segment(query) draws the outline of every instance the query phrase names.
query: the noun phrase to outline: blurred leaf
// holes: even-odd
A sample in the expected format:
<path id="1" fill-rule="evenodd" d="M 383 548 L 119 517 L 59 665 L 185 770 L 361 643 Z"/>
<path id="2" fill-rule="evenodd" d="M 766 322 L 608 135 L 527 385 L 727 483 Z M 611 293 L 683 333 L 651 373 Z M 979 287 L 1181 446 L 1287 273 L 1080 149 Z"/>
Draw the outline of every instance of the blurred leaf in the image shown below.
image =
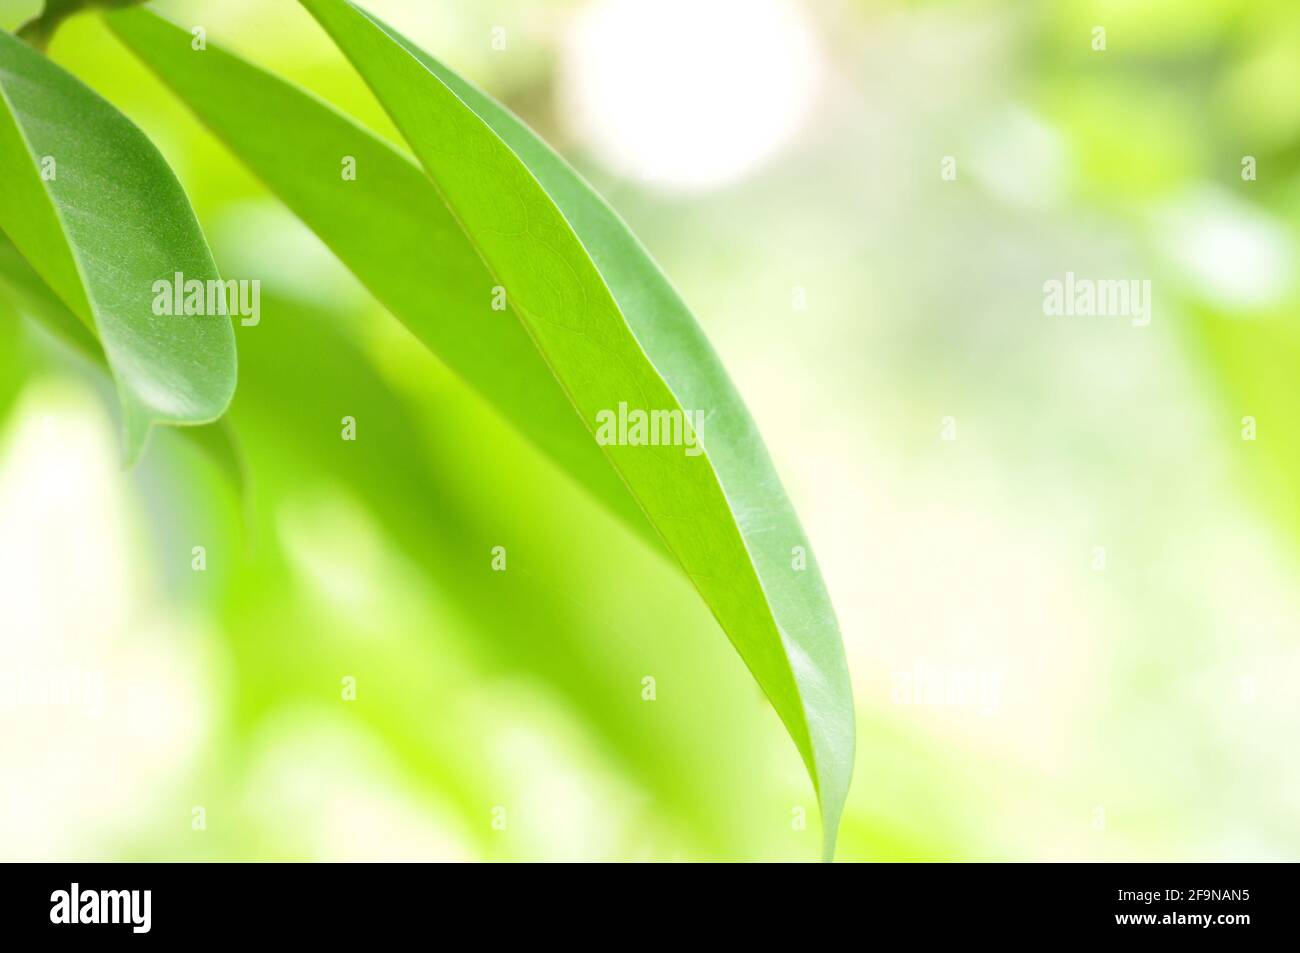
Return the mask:
<path id="1" fill-rule="evenodd" d="M 687 737 L 701 707 L 735 695 L 713 681 L 713 657 L 697 652 L 675 667 L 669 637 L 652 646 L 637 635 L 660 624 L 683 636 L 699 617 L 687 605 L 663 607 L 651 621 L 626 616 L 591 619 L 585 606 L 598 599 L 527 571 L 526 564 L 549 569 L 555 579 L 593 579 L 572 566 L 599 561 L 528 515 L 512 519 L 513 503 L 524 515 L 549 506 L 569 532 L 587 541 L 601 538 L 591 518 L 608 531 L 603 536 L 636 563 L 620 565 L 632 592 L 659 578 L 681 589 L 673 567 L 638 546 L 524 441 L 458 382 L 441 377 L 418 395 L 395 389 L 333 308 L 269 294 L 263 298 L 265 320 L 241 346 L 242 383 L 230 410 L 256 475 L 259 551 L 242 565 L 235 607 L 224 623 L 245 654 L 240 690 L 258 711 L 247 716 L 250 725 L 297 689 L 315 696 L 320 682 L 303 674 L 330 665 L 332 640 L 322 636 L 322 626 L 340 623 L 335 612 L 318 597 L 296 604 L 291 579 L 273 566 L 283 506 L 324 491 L 347 491 L 383 531 L 384 550 L 418 567 L 443 618 L 436 633 L 424 632 L 420 650 L 389 637 L 368 645 L 365 665 L 377 677 L 392 678 L 395 691 L 372 694 L 364 717 L 379 719 L 393 743 L 446 746 L 448 751 L 479 744 L 477 724 L 444 722 L 450 699 L 439 694 L 440 718 L 428 718 L 431 686 L 414 677 L 426 650 L 448 669 L 447 641 L 462 645 L 486 685 L 505 675 L 535 685 L 576 712 L 593 740 L 654 803 L 658 814 L 690 826 L 702 850 L 733 854 L 747 850 L 736 808 L 707 788 L 722 773 L 721 753 L 743 751 L 745 743 L 724 729 L 733 719 L 715 714 L 716 735 Z M 639 677 L 649 669 L 673 681 L 673 699 L 661 699 L 647 716 Z M 451 757 L 439 769 L 442 784 L 477 786 L 464 760 Z M 340 441 L 337 423 L 342 413 L 354 414 L 365 428 L 360 443 Z M 509 539 L 511 572 L 490 571 L 490 546 Z M 389 602 L 373 624 L 400 627 L 404 607 Z M 510 506 L 500 506 L 492 487 L 519 483 Z M 467 816 L 478 817 L 486 791 L 466 803 Z M 478 454 L 463 453 L 466 439 L 488 444 Z M 488 494 L 475 497 L 463 488 L 490 484 Z M 383 590 L 386 601 L 401 587 L 393 584 Z M 403 717 L 383 716 L 398 707 Z"/>
<path id="2" fill-rule="evenodd" d="M 0 231 L 0 278 L 21 305 L 21 311 L 36 320 L 83 356 L 107 367 L 102 347 L 91 332 L 49 288 L 8 238 Z"/>
<path id="3" fill-rule="evenodd" d="M 1272 515 L 1272 524 L 1295 541 L 1300 541 L 1300 496 L 1295 489 L 1300 483 L 1300 401 L 1295 384 L 1295 369 L 1300 363 L 1300 333 L 1296 327 L 1293 313 L 1266 314 L 1249 320 L 1202 304 L 1191 304 L 1189 327 L 1199 358 L 1215 377 L 1221 391 L 1223 432 L 1233 440 L 1233 458 L 1254 489 L 1253 499 Z M 1256 430 L 1248 438 L 1245 432 L 1249 426 Z"/>
<path id="4" fill-rule="evenodd" d="M 123 408 L 127 460 L 136 459 L 154 422 L 183 425 L 212 422 L 224 412 L 236 385 L 236 359 L 233 329 L 225 316 L 154 315 L 154 282 L 182 273 L 186 279 L 219 280 L 218 272 L 186 196 L 158 151 L 133 124 L 86 86 L 8 33 L 0 33 L 0 212 L 0 226 L 43 280 L 87 327 L 96 331 L 114 378 Z"/>
<path id="5" fill-rule="evenodd" d="M 380 24 L 343 0 L 302 0 L 367 81 L 412 146 L 466 234 L 497 278 L 557 379 L 589 428 L 620 406 L 701 414 L 700 443 L 708 453 L 690 456 L 680 446 L 612 445 L 604 447 L 615 467 L 687 572 L 776 708 L 805 760 L 822 804 L 825 855 L 831 855 L 853 764 L 853 708 L 847 670 L 833 612 L 815 569 L 799 572 L 790 555 L 806 542 L 747 413 L 716 357 L 680 300 L 621 223 L 555 155 L 482 95 L 475 99 L 499 130 Z"/>
<path id="6" fill-rule="evenodd" d="M 8 294 L 4 285 L 0 283 L 0 426 L 8 420 L 10 411 L 30 372 L 30 359 L 22 332 L 22 321 L 5 319 L 10 311 L 17 316 L 19 305 L 12 295 Z"/>

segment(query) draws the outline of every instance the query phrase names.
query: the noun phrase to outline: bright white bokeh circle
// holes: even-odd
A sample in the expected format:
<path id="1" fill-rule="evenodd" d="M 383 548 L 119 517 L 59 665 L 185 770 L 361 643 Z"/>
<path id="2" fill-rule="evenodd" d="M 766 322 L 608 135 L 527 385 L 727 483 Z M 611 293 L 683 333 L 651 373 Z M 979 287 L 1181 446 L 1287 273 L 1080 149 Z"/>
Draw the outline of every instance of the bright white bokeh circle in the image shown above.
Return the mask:
<path id="1" fill-rule="evenodd" d="M 796 136 L 819 88 L 823 62 L 807 15 L 792 0 L 596 0 L 577 17 L 566 37 L 560 73 L 560 114 L 568 127 L 606 167 L 617 174 L 676 189 L 707 190 L 731 183 L 750 173 Z"/>

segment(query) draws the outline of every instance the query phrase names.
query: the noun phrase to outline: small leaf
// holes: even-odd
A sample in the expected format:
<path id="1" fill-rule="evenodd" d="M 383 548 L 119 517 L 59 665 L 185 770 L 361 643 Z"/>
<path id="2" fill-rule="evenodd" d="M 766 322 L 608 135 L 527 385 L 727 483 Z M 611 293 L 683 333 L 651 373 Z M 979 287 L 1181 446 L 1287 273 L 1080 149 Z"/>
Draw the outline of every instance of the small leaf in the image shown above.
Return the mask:
<path id="1" fill-rule="evenodd" d="M 830 858 L 852 770 L 854 734 L 851 688 L 834 614 L 817 571 L 792 569 L 789 553 L 805 540 L 751 419 L 711 348 L 684 305 L 626 228 L 563 162 L 495 104 L 460 83 L 453 89 L 448 74 L 346 0 L 301 0 L 360 72 L 414 150 L 461 226 L 510 297 L 527 330 L 588 427 L 619 406 L 690 414 L 705 423 L 698 436 L 707 453 L 693 457 L 678 446 L 606 445 L 611 461 L 684 568 L 785 722 L 817 788 L 823 816 L 824 852 Z"/>
<path id="2" fill-rule="evenodd" d="M 95 337 L 42 280 L 3 233 L 0 233 L 0 289 L 8 289 L 16 310 L 41 325 L 105 373 L 109 374 L 106 355 Z M 245 508 L 251 505 L 241 448 L 227 417 L 210 424 L 180 428 L 179 433 L 202 452 L 217 469 Z"/>
<path id="3" fill-rule="evenodd" d="M 62 69 L 8 33 L 0 32 L 0 226 L 42 279 L 95 335 L 102 346 L 122 403 L 127 461 L 136 459 L 153 423 L 184 425 L 212 422 L 225 411 L 237 382 L 234 332 L 226 315 L 154 314 L 155 281 L 172 281 L 177 273 L 198 282 L 220 281 L 217 270 L 184 191 L 155 147 L 126 117 Z"/>

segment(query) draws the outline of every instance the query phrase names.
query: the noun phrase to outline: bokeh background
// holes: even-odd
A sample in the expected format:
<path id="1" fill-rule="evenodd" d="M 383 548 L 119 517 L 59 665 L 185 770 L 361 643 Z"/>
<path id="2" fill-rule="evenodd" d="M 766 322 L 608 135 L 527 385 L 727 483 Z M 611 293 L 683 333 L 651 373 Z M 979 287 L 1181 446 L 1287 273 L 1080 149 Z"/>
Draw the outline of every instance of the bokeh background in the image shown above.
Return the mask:
<path id="1" fill-rule="evenodd" d="M 839 614 L 856 694 L 859 754 L 838 856 L 846 860 L 1293 860 L 1300 856 L 1300 552 L 1297 235 L 1300 210 L 1300 6 L 1289 0 L 1147 0 L 917 3 L 834 0 L 599 0 L 564 2 L 370 0 L 369 7 L 514 108 L 586 174 L 630 222 L 689 300 L 751 407 L 814 545 Z M 122 470 L 109 381 L 0 298 L 0 849 L 6 859 L 817 859 L 819 836 L 812 790 L 779 721 L 694 593 L 460 385 L 88 15 L 64 26 L 50 52 L 152 135 L 189 191 L 224 275 L 262 279 L 262 324 L 237 330 L 242 376 L 230 417 L 245 458 L 242 491 L 176 434 L 159 431 L 136 469 Z M 159 0 L 153 8 L 299 83 L 400 143 L 373 99 L 314 22 L 289 0 Z M 1043 282 L 1065 275 L 1153 281 L 1152 321 L 1044 315 Z M 0 27 L 15 28 L 39 3 L 0 0 Z M 339 441 L 341 415 L 359 419 L 358 443 Z M 508 572 L 490 571 L 494 545 L 508 547 Z"/>

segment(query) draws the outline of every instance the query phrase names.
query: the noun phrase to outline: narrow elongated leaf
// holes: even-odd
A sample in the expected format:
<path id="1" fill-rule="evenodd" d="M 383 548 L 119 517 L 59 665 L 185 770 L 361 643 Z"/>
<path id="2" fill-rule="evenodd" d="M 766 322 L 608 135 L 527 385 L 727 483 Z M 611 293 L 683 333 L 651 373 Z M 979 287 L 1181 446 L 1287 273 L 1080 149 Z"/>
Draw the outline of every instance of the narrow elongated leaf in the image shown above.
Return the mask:
<path id="1" fill-rule="evenodd" d="M 137 56 L 156 72 L 270 189 L 311 228 L 394 316 L 548 455 L 654 546 L 660 541 L 574 412 L 525 330 L 496 291 L 497 284 L 419 166 L 386 143 L 309 94 L 211 44 L 200 54 L 191 49 L 191 33 L 142 8 L 108 15 L 109 26 Z"/>
<path id="2" fill-rule="evenodd" d="M 220 277 L 185 194 L 159 152 L 129 120 L 76 79 L 9 33 L 0 32 L 0 226 L 43 280 L 99 339 L 122 402 L 127 459 L 136 458 L 153 423 L 187 425 L 214 421 L 227 408 L 237 380 L 234 336 L 228 316 L 176 314 L 181 303 L 172 300 L 171 313 L 155 314 L 155 281 L 173 281 L 176 274 L 205 284 Z"/>
<path id="3" fill-rule="evenodd" d="M 606 442 L 605 451 L 770 698 L 803 756 L 822 804 L 826 856 L 830 856 L 851 773 L 854 747 L 851 689 L 833 610 L 815 569 L 796 570 L 790 554 L 806 542 L 748 414 L 699 328 L 658 270 L 618 220 L 553 153 L 482 96 L 461 97 L 469 88 L 448 85 L 449 75 L 346 0 L 301 0 L 360 72 L 403 133 L 466 234 L 505 289 L 542 355 L 594 436 L 626 408 L 679 415 L 696 424 L 697 455 L 680 446 Z"/>
<path id="4" fill-rule="evenodd" d="M 796 647 L 794 673 L 807 717 L 820 723 L 809 727 L 819 789 L 828 816 L 827 851 L 833 850 L 835 827 L 851 778 L 855 744 L 852 696 L 837 621 L 820 572 L 811 560 L 801 571 L 791 571 L 794 545 L 810 555 L 800 522 L 784 491 L 755 422 L 689 308 L 645 248 L 619 216 L 571 166 L 510 111 L 377 18 L 369 17 L 450 89 L 507 144 L 556 204 L 592 259 L 647 358 L 685 408 L 705 408 L 712 425 L 706 441 L 707 452 L 783 639 Z"/>

